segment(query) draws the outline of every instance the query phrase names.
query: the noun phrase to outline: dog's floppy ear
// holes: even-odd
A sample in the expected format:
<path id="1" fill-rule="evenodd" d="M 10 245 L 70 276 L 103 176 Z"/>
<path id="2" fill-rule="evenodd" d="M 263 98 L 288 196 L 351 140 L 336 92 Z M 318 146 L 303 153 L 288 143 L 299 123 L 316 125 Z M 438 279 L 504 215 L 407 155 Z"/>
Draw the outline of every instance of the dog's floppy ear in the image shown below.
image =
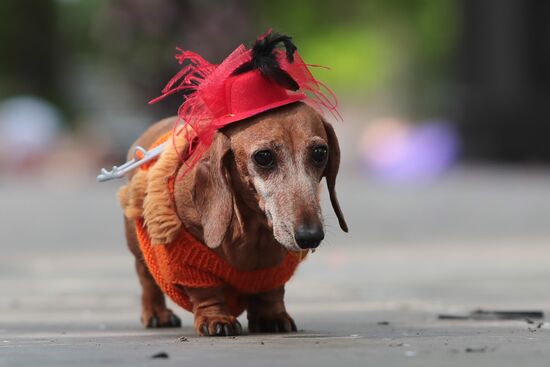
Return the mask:
<path id="1" fill-rule="evenodd" d="M 334 211 L 338 219 L 339 225 L 344 232 L 348 232 L 348 227 L 341 209 L 336 195 L 335 186 L 340 163 L 340 150 L 338 141 L 333 127 L 327 122 L 323 120 L 323 122 L 327 135 L 329 147 L 329 157 L 323 176 L 325 176 L 329 193 L 330 200 Z"/>
<path id="2" fill-rule="evenodd" d="M 233 196 L 230 187 L 229 180 L 229 174 L 227 170 L 227 162 L 231 152 L 229 139 L 222 132 L 217 132 L 213 142 L 209 151 L 201 161 L 197 163 L 197 167 L 193 191 L 193 198 L 195 206 L 201 217 L 201 222 L 203 229 L 203 235 L 206 245 L 211 248 L 218 247 L 222 242 L 228 229 L 233 213 Z"/>

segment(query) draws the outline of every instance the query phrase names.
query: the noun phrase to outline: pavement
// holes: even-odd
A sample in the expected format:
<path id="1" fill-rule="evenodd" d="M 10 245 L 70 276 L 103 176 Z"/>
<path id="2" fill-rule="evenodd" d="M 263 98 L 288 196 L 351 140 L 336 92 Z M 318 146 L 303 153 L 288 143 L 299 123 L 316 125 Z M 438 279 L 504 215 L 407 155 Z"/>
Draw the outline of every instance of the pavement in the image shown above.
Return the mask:
<path id="1" fill-rule="evenodd" d="M 550 311 L 550 173 L 539 168 L 507 169 L 491 167 L 461 167 L 435 182 L 411 185 L 384 185 L 371 178 L 359 177 L 349 171 L 340 175 L 339 194 L 352 232 L 342 234 L 328 205 L 324 205 L 328 224 L 327 240 L 301 267 L 287 287 L 287 308 L 298 323 L 299 333 L 283 335 L 245 335 L 233 338 L 203 338 L 193 335 L 191 314 L 172 306 L 184 323 L 181 329 L 145 330 L 139 324 L 139 290 L 131 256 L 125 248 L 120 211 L 114 198 L 118 183 L 96 184 L 84 181 L 68 183 L 0 178 L 0 292 L 0 366 L 197 366 L 406 366 L 548 366 L 550 362 L 550 324 L 546 322 L 504 321 L 438 320 L 440 313 L 463 314 L 478 309 Z M 151 358 L 162 351 L 169 358 Z"/>

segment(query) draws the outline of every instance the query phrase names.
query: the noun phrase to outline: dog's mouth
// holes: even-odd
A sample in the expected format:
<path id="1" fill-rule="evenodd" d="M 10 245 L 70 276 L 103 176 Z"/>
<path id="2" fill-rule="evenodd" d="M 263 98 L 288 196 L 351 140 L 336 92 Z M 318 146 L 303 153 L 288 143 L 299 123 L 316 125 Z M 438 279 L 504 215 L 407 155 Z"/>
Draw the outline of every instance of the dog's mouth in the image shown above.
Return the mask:
<path id="1" fill-rule="evenodd" d="M 293 233 L 290 229 L 283 225 L 275 225 L 273 228 L 273 233 L 275 238 L 279 243 L 282 246 L 289 251 L 299 253 L 304 250 L 299 247 L 294 237 Z"/>
<path id="2" fill-rule="evenodd" d="M 324 234 L 321 229 L 322 236 L 312 237 L 310 231 L 295 231 L 293 226 L 286 225 L 277 221 L 273 221 L 274 217 L 269 209 L 266 208 L 265 213 L 267 224 L 279 244 L 289 251 L 296 253 L 306 252 L 310 250 L 314 251 L 321 243 L 324 238 Z"/>
<path id="3" fill-rule="evenodd" d="M 273 219 L 271 212 L 268 210 L 266 210 L 265 213 L 267 221 L 268 226 L 271 228 L 273 227 L 272 219 Z"/>
<path id="4" fill-rule="evenodd" d="M 287 247 L 289 246 L 283 246 L 289 251 L 295 253 L 300 253 L 305 251 L 309 251 L 306 249 L 307 250 L 302 249 L 297 246 Z"/>
<path id="5" fill-rule="evenodd" d="M 308 253 L 310 252 L 313 253 L 316 251 L 317 247 L 307 248 L 300 248 L 299 246 L 295 245 L 288 247 L 290 246 L 281 245 L 288 251 L 296 255 L 300 256 L 304 256 Z"/>

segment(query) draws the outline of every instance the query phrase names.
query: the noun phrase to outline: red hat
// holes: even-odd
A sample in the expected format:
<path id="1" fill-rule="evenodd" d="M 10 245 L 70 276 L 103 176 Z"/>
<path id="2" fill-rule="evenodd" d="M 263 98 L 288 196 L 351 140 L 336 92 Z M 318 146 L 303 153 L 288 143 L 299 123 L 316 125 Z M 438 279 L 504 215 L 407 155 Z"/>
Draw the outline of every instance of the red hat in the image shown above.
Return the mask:
<path id="1" fill-rule="evenodd" d="M 197 161 L 210 144 L 216 131 L 228 124 L 248 118 L 257 114 L 299 101 L 308 101 L 320 111 L 323 107 L 338 117 L 336 97 L 332 91 L 322 83 L 316 80 L 309 71 L 308 66 L 318 66 L 305 64 L 299 55 L 289 36 L 274 34 L 270 31 L 258 38 L 251 50 L 242 45 L 235 50 L 219 65 L 209 63 L 196 53 L 179 49 L 180 53 L 176 57 L 180 64 L 186 64 L 168 83 L 162 91 L 162 95 L 154 99 L 149 103 L 155 103 L 174 93 L 181 92 L 184 96 L 184 101 L 178 111 L 179 120 L 173 128 L 176 133 L 181 122 L 190 125 L 195 133 L 198 144 L 193 144 L 193 152 L 188 152 L 187 156 L 191 155 L 192 163 Z M 285 51 L 277 47 L 282 42 Z"/>

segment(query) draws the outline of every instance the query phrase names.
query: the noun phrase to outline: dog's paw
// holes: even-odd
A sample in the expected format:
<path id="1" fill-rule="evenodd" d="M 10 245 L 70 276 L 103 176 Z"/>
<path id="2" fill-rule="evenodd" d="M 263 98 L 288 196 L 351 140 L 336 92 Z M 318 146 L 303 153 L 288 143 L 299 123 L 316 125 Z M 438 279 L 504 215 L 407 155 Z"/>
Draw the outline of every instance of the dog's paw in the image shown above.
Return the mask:
<path id="1" fill-rule="evenodd" d="M 142 312 L 141 321 L 143 325 L 147 328 L 162 328 L 177 327 L 181 327 L 181 322 L 180 318 L 173 313 L 170 309 L 164 309 L 162 310 L 145 310 Z"/>
<path id="2" fill-rule="evenodd" d="M 250 333 L 279 333 L 296 332 L 297 330 L 296 325 L 293 319 L 285 312 L 272 316 L 266 317 L 267 316 L 249 317 L 248 328 Z"/>
<path id="3" fill-rule="evenodd" d="M 195 321 L 195 329 L 198 335 L 205 336 L 231 336 L 238 335 L 242 334 L 242 328 L 240 323 L 235 317 L 222 315 L 223 316 L 196 316 Z"/>

